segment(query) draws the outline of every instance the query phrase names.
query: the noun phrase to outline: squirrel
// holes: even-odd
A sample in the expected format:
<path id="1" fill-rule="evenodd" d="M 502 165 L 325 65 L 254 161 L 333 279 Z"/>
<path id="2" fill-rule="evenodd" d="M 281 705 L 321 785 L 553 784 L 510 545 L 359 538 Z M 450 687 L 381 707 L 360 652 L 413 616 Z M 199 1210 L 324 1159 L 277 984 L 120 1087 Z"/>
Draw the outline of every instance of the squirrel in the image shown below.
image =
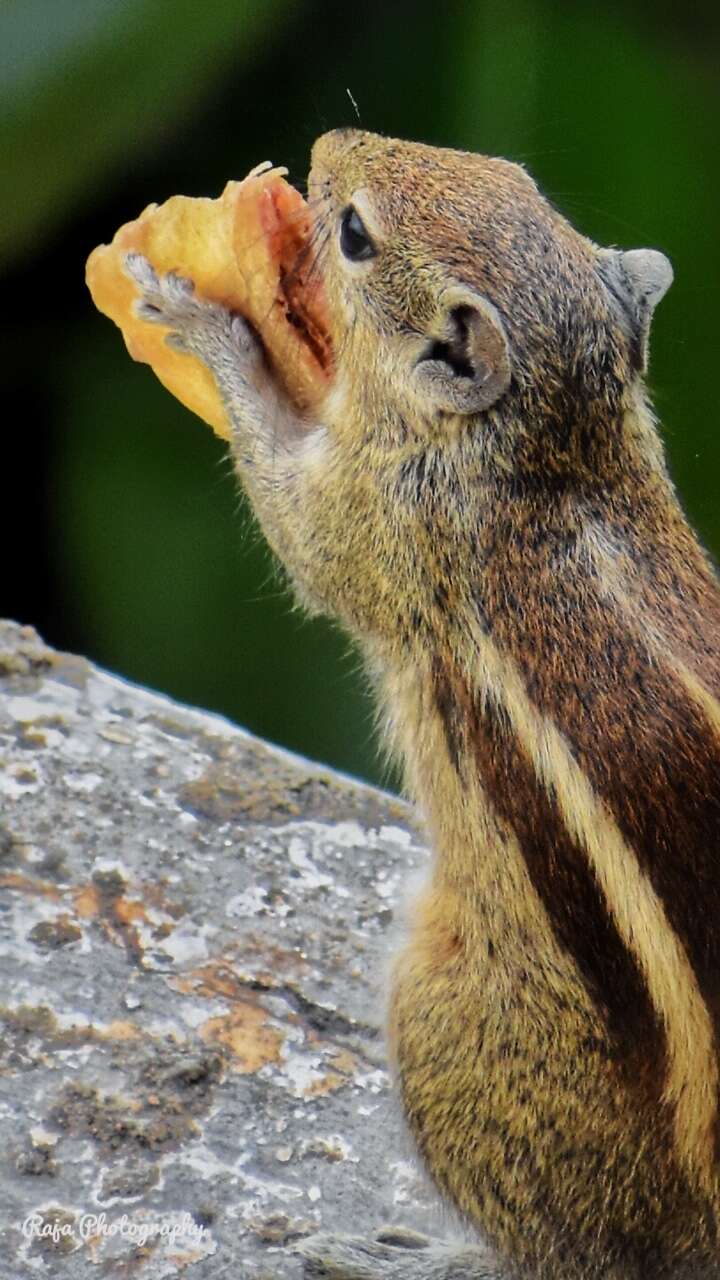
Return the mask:
<path id="1" fill-rule="evenodd" d="M 171 327 L 170 342 L 202 359 L 216 380 L 232 425 L 232 459 L 265 533 L 307 609 L 331 613 L 358 642 L 377 692 L 387 735 L 430 833 L 434 857 L 430 880 L 414 904 L 408 939 L 394 967 L 389 1019 L 390 1050 L 409 1130 L 435 1184 L 496 1254 L 498 1273 L 564 1280 L 623 1280 L 720 1274 L 720 1155 L 718 1122 L 720 987 L 720 586 L 675 494 L 644 384 L 651 313 L 673 280 L 670 264 L 660 251 L 601 249 L 574 229 L 544 197 L 524 168 L 503 160 L 338 128 L 315 142 L 309 183 L 315 268 L 327 294 L 335 366 L 330 389 L 313 417 L 284 400 L 251 327 L 241 317 L 194 295 L 192 281 L 157 275 L 143 257 L 129 254 L 126 268 L 142 288 L 141 315 Z M 397 1228 L 366 1241 L 347 1236 L 313 1236 L 301 1246 L 310 1276 L 474 1280 L 493 1271 L 480 1246 L 440 1244 Z"/>

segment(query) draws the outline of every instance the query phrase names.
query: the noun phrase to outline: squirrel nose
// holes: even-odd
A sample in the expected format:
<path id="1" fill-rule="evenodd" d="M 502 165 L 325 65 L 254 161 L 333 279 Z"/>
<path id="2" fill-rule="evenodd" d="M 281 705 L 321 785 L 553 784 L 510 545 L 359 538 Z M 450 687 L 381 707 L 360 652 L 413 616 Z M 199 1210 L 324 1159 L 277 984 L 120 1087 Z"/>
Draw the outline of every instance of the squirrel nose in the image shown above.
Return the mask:
<path id="1" fill-rule="evenodd" d="M 363 131 L 348 127 L 342 127 L 330 131 L 320 136 L 313 145 L 311 156 L 311 167 L 319 166 L 325 169 L 333 168 L 341 152 L 354 145 L 365 136 Z"/>
<path id="2" fill-rule="evenodd" d="M 360 137 L 363 131 L 352 127 L 338 127 L 328 132 L 325 137 L 334 139 L 339 143 L 351 142 L 355 137 Z"/>

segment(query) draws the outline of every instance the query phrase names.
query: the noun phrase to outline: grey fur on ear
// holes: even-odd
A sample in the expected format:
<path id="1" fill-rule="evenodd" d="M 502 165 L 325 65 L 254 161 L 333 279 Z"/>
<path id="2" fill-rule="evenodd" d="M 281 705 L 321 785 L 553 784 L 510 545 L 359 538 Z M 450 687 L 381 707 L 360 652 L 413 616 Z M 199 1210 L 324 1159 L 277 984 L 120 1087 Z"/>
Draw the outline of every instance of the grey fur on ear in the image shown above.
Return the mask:
<path id="1" fill-rule="evenodd" d="M 644 373 L 647 363 L 648 335 L 654 309 L 673 282 L 673 270 L 669 259 L 660 251 L 649 249 L 624 251 L 603 249 L 598 252 L 597 271 L 612 296 L 623 327 L 630 341 L 633 358 L 636 368 Z"/>
<path id="2" fill-rule="evenodd" d="M 414 366 L 415 387 L 433 408 L 460 414 L 470 414 L 487 410 L 507 389 L 511 377 L 510 354 L 504 327 L 496 310 L 488 300 L 468 288 L 457 286 L 446 290 L 442 297 L 442 309 L 436 330 L 430 337 L 429 344 Z"/>

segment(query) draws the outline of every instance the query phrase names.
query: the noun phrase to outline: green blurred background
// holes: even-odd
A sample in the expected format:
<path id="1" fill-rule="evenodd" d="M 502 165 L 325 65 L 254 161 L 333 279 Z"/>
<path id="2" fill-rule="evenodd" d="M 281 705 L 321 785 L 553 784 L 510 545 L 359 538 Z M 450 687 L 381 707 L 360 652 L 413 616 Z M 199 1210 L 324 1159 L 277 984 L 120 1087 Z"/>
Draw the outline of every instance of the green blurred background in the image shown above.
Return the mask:
<path id="1" fill-rule="evenodd" d="M 720 447 L 715 406 L 720 254 L 718 235 L 719 9 L 717 3 L 555 3 L 545 0 L 341 4 L 280 0 L 4 0 L 0 7 L 0 151 L 6 188 L 0 222 L 5 430 L 3 519 L 5 554 L 0 613 L 34 623 L 51 643 L 85 653 L 107 667 L 185 700 L 222 711 L 268 738 L 367 777 L 384 778 L 373 744 L 372 713 L 354 654 L 330 624 L 303 619 L 280 588 L 264 547 L 233 482 L 221 443 L 163 390 L 146 367 L 132 364 L 115 327 L 93 310 L 82 280 L 88 251 L 145 206 L 177 193 L 214 194 L 263 158 L 289 165 L 294 180 L 305 179 L 310 143 L 325 128 L 356 122 L 348 88 L 366 128 L 435 143 L 499 153 L 526 163 L 549 196 L 587 233 L 604 244 L 662 247 L 674 261 L 677 282 L 656 316 L 651 378 L 675 477 L 695 524 L 714 551 L 720 550 Z"/>

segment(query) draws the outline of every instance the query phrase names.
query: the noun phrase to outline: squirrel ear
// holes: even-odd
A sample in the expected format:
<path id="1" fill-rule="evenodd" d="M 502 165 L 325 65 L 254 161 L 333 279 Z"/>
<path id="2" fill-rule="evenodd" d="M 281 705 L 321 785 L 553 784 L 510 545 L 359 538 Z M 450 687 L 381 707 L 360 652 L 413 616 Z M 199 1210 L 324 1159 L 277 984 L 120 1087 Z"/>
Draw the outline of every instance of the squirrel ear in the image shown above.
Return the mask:
<path id="1" fill-rule="evenodd" d="M 649 249 L 625 251 L 601 249 L 598 254 L 597 272 L 613 298 L 623 328 L 630 342 L 632 356 L 635 367 L 641 372 L 645 371 L 647 364 L 648 340 L 651 319 L 655 307 L 667 291 L 673 280 L 672 264 L 662 252 Z"/>
<path id="2" fill-rule="evenodd" d="M 443 295 L 443 307 L 437 332 L 417 361 L 414 370 L 416 387 L 434 408 L 460 414 L 471 414 L 485 410 L 507 390 L 511 376 L 509 346 L 502 322 L 493 305 L 473 290 L 454 286 Z"/>

